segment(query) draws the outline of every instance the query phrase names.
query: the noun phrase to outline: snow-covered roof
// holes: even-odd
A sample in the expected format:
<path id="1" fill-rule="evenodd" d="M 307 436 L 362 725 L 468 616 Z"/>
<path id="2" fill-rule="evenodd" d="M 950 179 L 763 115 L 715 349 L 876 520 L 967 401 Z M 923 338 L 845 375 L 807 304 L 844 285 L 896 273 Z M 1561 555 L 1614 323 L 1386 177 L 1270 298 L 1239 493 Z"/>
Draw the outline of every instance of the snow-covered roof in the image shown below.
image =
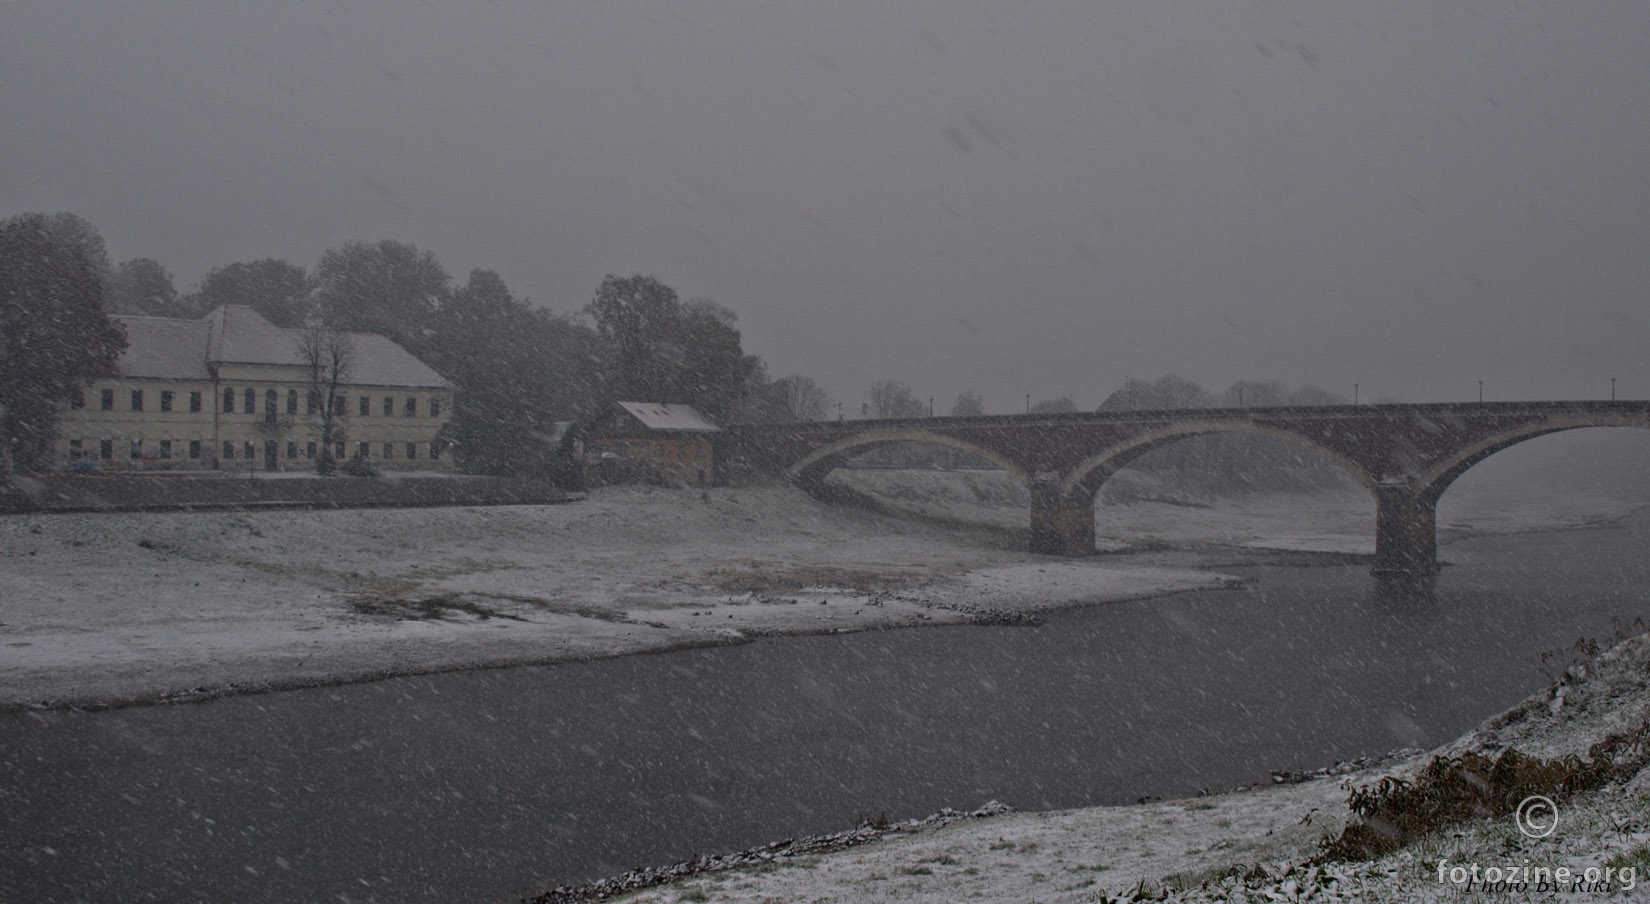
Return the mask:
<path id="1" fill-rule="evenodd" d="M 650 430 L 692 432 L 721 432 L 719 427 L 689 405 L 646 402 L 621 402 L 614 403 Z"/>
<path id="2" fill-rule="evenodd" d="M 300 349 L 306 330 L 276 327 L 249 307 L 225 305 L 215 309 L 199 321 L 137 316 L 115 316 L 127 329 L 128 347 L 116 364 L 116 372 L 124 376 L 166 379 L 210 379 L 209 366 L 223 363 L 301 366 L 307 365 Z M 369 333 L 350 333 L 356 355 L 347 379 L 350 384 L 383 386 L 450 387 L 449 381 L 385 336 Z"/>
<path id="3" fill-rule="evenodd" d="M 209 340 L 209 324 L 203 320 L 196 321 L 154 317 L 121 316 L 113 318 L 126 327 L 127 347 L 115 364 L 115 372 L 123 376 L 186 380 L 210 380 L 207 364 L 207 348 Z"/>

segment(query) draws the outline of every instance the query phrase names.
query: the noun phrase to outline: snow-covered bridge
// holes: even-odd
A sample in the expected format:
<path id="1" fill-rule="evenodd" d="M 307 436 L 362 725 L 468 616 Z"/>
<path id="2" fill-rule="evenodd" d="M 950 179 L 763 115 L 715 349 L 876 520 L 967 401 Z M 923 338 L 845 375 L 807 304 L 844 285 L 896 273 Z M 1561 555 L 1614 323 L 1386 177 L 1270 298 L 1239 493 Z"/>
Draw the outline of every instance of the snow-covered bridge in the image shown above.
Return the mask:
<path id="1" fill-rule="evenodd" d="M 1031 492 L 1031 550 L 1039 553 L 1082 556 L 1094 552 L 1094 504 L 1097 491 L 1114 473 L 1147 452 L 1191 436 L 1219 433 L 1247 433 L 1269 436 L 1322 455 L 1343 468 L 1372 492 L 1377 506 L 1376 572 L 1430 573 L 1437 568 L 1435 504 L 1447 488 L 1468 469 L 1498 451 L 1539 435 L 1586 427 L 1650 427 L 1650 401 L 1572 401 L 1198 409 L 883 420 L 844 420 L 790 424 L 729 426 L 717 440 L 716 459 L 720 474 L 742 469 L 780 474 L 817 496 L 832 497 L 825 476 L 853 456 L 877 445 L 918 442 L 958 448 L 989 458 L 1026 483 Z"/>

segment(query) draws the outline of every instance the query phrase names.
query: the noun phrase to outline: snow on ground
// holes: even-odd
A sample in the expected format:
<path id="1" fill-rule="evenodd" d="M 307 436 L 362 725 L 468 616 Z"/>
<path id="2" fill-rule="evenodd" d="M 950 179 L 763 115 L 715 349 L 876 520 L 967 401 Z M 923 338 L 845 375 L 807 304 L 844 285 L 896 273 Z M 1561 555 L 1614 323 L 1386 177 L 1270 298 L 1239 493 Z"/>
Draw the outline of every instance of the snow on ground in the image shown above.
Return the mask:
<path id="1" fill-rule="evenodd" d="M 34 515 L 0 517 L 0 706 L 131 701 L 360 679 L 392 674 L 571 659 L 744 640 L 758 635 L 856 630 L 1000 618 L 1041 608 L 1130 598 L 1223 585 L 1200 546 L 1368 553 L 1373 545 L 1373 505 L 1362 491 L 1264 495 L 1201 502 L 1175 499 L 1098 506 L 1097 527 L 1102 548 L 1127 553 L 1073 561 L 1025 554 L 1025 491 L 1000 471 L 904 471 L 846 475 L 885 506 L 924 512 L 918 520 L 823 504 L 787 487 L 718 488 L 707 491 L 614 487 L 565 505 L 434 509 Z M 1503 532 L 1590 523 L 1627 514 L 1644 500 L 1594 489 L 1520 487 L 1520 491 L 1446 495 L 1439 517 L 1444 541 L 1481 527 Z"/>
<path id="2" fill-rule="evenodd" d="M 124 701 L 356 679 L 398 673 L 560 660 L 736 641 L 763 634 L 808 633 L 968 621 L 985 615 L 1218 586 L 1225 577 L 1183 567 L 1048 559 L 1018 550 L 1024 539 L 930 525 L 824 505 L 784 487 L 686 491 L 606 488 L 579 502 L 553 506 L 335 511 L 31 515 L 0 518 L 0 705 Z"/>

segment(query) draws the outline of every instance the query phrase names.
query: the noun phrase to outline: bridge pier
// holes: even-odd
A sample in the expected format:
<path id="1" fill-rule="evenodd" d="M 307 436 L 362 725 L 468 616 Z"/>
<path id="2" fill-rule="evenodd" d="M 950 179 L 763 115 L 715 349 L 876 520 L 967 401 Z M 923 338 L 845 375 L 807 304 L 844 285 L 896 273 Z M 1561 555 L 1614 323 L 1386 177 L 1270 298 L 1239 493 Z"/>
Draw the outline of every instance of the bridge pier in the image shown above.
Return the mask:
<path id="1" fill-rule="evenodd" d="M 1095 554 L 1094 499 L 1090 496 L 1084 501 L 1074 500 L 1061 492 L 1059 479 L 1040 477 L 1033 480 L 1031 487 L 1030 530 L 1030 552 L 1071 557 Z"/>
<path id="2" fill-rule="evenodd" d="M 1435 503 L 1412 490 L 1408 481 L 1388 480 L 1382 481 L 1377 490 L 1377 528 L 1375 561 L 1372 570 L 1375 574 L 1429 576 L 1437 572 Z"/>

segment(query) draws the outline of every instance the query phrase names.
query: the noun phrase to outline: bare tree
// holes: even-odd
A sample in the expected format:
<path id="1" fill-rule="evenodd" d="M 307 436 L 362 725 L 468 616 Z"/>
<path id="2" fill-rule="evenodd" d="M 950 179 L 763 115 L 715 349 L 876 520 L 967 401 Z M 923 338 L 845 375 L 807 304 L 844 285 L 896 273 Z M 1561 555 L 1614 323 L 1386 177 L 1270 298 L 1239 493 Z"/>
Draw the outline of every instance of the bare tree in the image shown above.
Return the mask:
<path id="1" fill-rule="evenodd" d="M 964 391 L 958 395 L 951 411 L 951 416 L 956 417 L 979 416 L 985 413 L 982 399 L 978 394 L 972 391 Z"/>
<path id="2" fill-rule="evenodd" d="M 339 422 L 345 417 L 344 400 L 339 391 L 347 380 L 356 361 L 357 351 L 353 337 L 349 333 L 330 329 L 310 328 L 302 332 L 299 342 L 299 352 L 309 371 L 309 384 L 306 413 L 314 424 L 318 425 L 320 450 L 316 461 L 317 474 L 331 475 L 337 468 L 334 445 L 344 441 L 344 425 Z"/>
<path id="3" fill-rule="evenodd" d="M 812 378 L 798 374 L 791 374 L 774 382 L 775 389 L 782 394 L 784 406 L 791 420 L 799 422 L 823 418 L 827 412 L 828 398 L 826 393 Z"/>
<path id="4" fill-rule="evenodd" d="M 927 410 L 923 404 L 915 398 L 911 387 L 903 383 L 887 379 L 878 381 L 872 385 L 868 393 L 871 413 L 878 419 L 922 417 Z"/>
<path id="5" fill-rule="evenodd" d="M 1056 399 L 1040 401 L 1030 406 L 1028 413 L 1035 414 L 1075 413 L 1078 409 L 1074 401 L 1068 396 L 1063 396 Z"/>

